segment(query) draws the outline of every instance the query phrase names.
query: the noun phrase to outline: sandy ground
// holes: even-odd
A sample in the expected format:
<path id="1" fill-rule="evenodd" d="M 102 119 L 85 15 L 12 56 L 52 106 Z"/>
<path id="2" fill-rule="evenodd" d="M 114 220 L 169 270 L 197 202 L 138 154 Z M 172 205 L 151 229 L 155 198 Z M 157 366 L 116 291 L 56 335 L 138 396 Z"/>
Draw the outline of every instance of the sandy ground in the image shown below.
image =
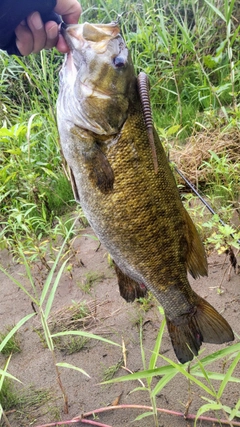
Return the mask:
<path id="1" fill-rule="evenodd" d="M 34 410 L 30 407 L 21 413 L 15 412 L 7 414 L 11 427 L 38 426 L 48 422 L 70 419 L 88 411 L 92 411 L 102 407 L 109 407 L 118 397 L 120 405 L 151 405 L 148 391 L 132 391 L 142 385 L 137 381 L 131 381 L 110 385 L 100 384 L 106 376 L 108 368 L 117 364 L 122 365 L 122 351 L 120 347 L 93 340 L 86 342 L 81 351 L 68 355 L 66 349 L 56 350 L 56 361 L 72 364 L 86 371 L 90 378 L 74 370 L 64 368 L 60 368 L 62 382 L 69 401 L 68 415 L 63 412 L 63 400 L 57 383 L 54 365 L 51 354 L 35 331 L 40 325 L 37 315 L 21 328 L 19 333 L 21 352 L 13 355 L 8 369 L 10 373 L 18 378 L 23 384 L 16 384 L 16 389 L 20 394 L 22 389 L 32 385 L 38 390 L 47 389 L 52 391 L 48 402 Z M 139 303 L 128 304 L 120 297 L 115 275 L 108 263 L 106 250 L 101 246 L 98 251 L 98 242 L 90 237 L 80 236 L 73 243 L 77 253 L 71 260 L 72 270 L 64 271 L 57 290 L 51 312 L 56 318 L 58 311 L 80 301 L 89 301 L 92 310 L 83 327 L 88 331 L 102 336 L 120 344 L 124 341 L 127 351 L 127 368 L 134 373 L 143 369 L 139 333 L 139 319 L 143 317 L 143 343 L 147 365 L 152 352 L 162 318 L 155 301 L 151 301 L 149 310 L 145 311 Z M 230 282 L 227 273 L 228 259 L 224 265 L 225 257 L 214 254 L 209 257 L 209 277 L 197 280 L 189 279 L 193 288 L 217 308 L 230 323 L 236 335 L 236 343 L 240 335 L 239 304 L 240 275 L 232 272 Z M 189 413 L 194 414 L 205 402 L 201 396 L 208 397 L 204 391 L 190 383 L 179 373 L 175 378 L 170 381 L 156 397 L 157 407 L 184 413 L 187 405 L 191 401 Z M 33 311 L 29 298 L 1 272 L 0 275 L 0 332 L 5 331 L 7 327 L 15 325 L 20 319 Z M 154 427 L 153 417 L 148 417 L 136 422 L 134 419 L 143 412 L 138 409 L 129 409 L 125 408 L 102 413 L 97 421 L 113 427 L 131 426 L 136 427 Z M 24 267 L 13 262 L 7 251 L 1 251 L 0 256 L 1 265 L 30 290 Z M 170 427 L 193 427 L 193 421 L 166 414 L 159 414 L 159 426 Z M 230 384 L 225 390 L 222 401 L 232 408 L 239 399 L 239 384 Z M 177 362 L 167 333 L 165 330 L 161 350 L 162 354 Z M 210 368 L 224 373 L 230 362 L 226 358 Z M 44 271 L 33 270 L 33 274 L 40 294 L 41 283 L 44 278 Z M 203 344 L 201 357 L 219 349 L 225 347 Z M 197 426 L 214 426 L 212 422 L 198 421 Z M 120 367 L 114 377 L 126 375 L 126 371 Z M 93 281 L 90 291 L 86 293 L 89 276 Z M 6 358 L 0 354 L 0 367 L 3 367 Z M 222 281 L 223 293 L 219 296 L 217 289 Z M 159 357 L 157 364 L 158 368 L 166 363 Z M 156 385 L 160 378 L 156 377 L 152 381 L 152 388 Z M 234 372 L 234 376 L 240 376 L 240 365 Z M 81 234 L 94 235 L 90 228 Z M 214 386 L 219 386 L 219 382 L 213 381 Z M 206 416 L 217 416 L 213 412 Z M 79 422 L 71 425 L 85 425 Z M 142 383 L 147 384 L 145 378 Z"/>

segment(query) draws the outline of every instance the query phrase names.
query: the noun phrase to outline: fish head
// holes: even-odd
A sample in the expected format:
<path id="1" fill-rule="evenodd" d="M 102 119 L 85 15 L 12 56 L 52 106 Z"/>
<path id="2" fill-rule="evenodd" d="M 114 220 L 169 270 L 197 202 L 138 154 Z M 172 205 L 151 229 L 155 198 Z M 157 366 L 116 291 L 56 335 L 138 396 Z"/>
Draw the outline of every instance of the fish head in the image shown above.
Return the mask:
<path id="1" fill-rule="evenodd" d="M 81 106 L 78 111 L 84 108 L 87 118 L 87 128 L 98 133 L 116 133 L 126 118 L 130 93 L 135 81 L 135 76 L 132 61 L 129 52 L 121 35 L 119 27 L 117 23 L 104 24 L 91 24 L 87 22 L 83 24 L 71 25 L 64 25 L 62 28 L 62 34 L 69 47 L 70 51 L 67 55 L 60 77 L 60 86 L 68 87 L 76 100 L 81 100 Z M 101 110 L 101 119 L 97 117 Z M 95 117 L 93 110 L 98 112 Z M 103 123 L 105 119 L 108 123 Z"/>

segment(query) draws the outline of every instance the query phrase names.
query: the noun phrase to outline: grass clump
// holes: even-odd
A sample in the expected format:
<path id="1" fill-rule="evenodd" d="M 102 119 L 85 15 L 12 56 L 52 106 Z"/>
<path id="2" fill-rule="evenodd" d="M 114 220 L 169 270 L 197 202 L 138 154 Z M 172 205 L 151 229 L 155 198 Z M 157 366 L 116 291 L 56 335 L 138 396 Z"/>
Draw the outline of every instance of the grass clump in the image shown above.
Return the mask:
<path id="1" fill-rule="evenodd" d="M 18 334 L 18 332 L 15 333 L 15 334 L 11 336 L 11 337 L 7 342 L 0 352 L 1 353 L 6 356 L 10 356 L 13 353 L 17 353 L 21 352 L 20 340 Z M 0 333 L 0 345 L 6 338 L 11 330 L 12 330 L 13 326 L 6 328 L 6 332 L 4 332 Z"/>
<path id="2" fill-rule="evenodd" d="M 13 381 L 8 378 L 6 378 L 4 382 L 0 391 L 0 401 L 3 408 L 5 412 L 10 410 L 16 407 L 18 403 L 18 396 L 15 390 L 15 388 L 13 384 Z"/>
<path id="3" fill-rule="evenodd" d="M 117 363 L 105 369 L 104 368 L 103 377 L 103 381 L 108 381 L 112 379 L 122 366 L 123 366 L 124 362 L 123 358 L 121 358 Z"/>
<path id="4" fill-rule="evenodd" d="M 65 337 L 56 338 L 55 345 L 56 349 L 60 350 L 61 351 L 65 354 L 69 355 L 80 352 L 84 349 L 88 348 L 87 345 L 88 344 L 90 340 L 86 337 L 69 337 L 65 336 Z"/>
<path id="5" fill-rule="evenodd" d="M 92 289 L 94 285 L 95 285 L 104 279 L 104 274 L 100 274 L 96 272 L 87 272 L 81 283 L 78 283 L 79 288 L 85 293 L 87 294 L 91 294 Z"/>
<path id="6" fill-rule="evenodd" d="M 16 388 L 11 380 L 6 379 L 0 392 L 0 399 L 5 415 L 9 418 L 10 422 L 15 422 L 23 427 L 27 427 L 37 420 L 41 416 L 48 413 L 49 409 L 48 407 L 49 403 L 54 401 L 54 398 L 52 394 L 49 390 L 37 389 L 33 387 L 29 387 L 21 389 L 16 390 Z M 0 426 L 3 427 L 6 425 L 5 423 L 0 421 Z"/>

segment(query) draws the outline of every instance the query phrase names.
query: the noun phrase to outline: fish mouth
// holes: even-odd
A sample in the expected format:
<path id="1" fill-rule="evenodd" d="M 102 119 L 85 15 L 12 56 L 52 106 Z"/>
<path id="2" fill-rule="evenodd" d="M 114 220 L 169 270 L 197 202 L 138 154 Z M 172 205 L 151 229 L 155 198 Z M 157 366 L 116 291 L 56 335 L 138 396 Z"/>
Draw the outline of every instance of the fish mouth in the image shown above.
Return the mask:
<path id="1" fill-rule="evenodd" d="M 83 24 L 70 24 L 62 23 L 61 26 L 60 32 L 71 50 L 78 48 L 80 44 L 82 46 L 88 43 L 98 53 L 103 53 L 107 48 L 109 41 L 117 37 L 120 33 L 120 29 L 118 23 L 114 22 L 107 24 L 91 24 L 87 22 Z"/>

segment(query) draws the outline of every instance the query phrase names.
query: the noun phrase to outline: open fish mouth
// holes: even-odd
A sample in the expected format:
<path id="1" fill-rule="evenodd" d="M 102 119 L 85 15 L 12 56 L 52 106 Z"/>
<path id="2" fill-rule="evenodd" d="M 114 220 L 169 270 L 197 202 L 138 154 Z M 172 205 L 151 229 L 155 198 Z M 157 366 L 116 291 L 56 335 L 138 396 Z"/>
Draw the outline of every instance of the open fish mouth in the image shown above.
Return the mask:
<path id="1" fill-rule="evenodd" d="M 61 26 L 61 32 L 67 43 L 70 49 L 79 48 L 79 46 L 83 47 L 87 43 L 94 49 L 96 53 L 104 53 L 108 46 L 109 41 L 117 37 L 120 33 L 120 29 L 118 24 L 114 22 L 109 24 L 91 24 L 87 23 L 81 24 L 70 24 L 68 25 L 64 23 Z"/>

